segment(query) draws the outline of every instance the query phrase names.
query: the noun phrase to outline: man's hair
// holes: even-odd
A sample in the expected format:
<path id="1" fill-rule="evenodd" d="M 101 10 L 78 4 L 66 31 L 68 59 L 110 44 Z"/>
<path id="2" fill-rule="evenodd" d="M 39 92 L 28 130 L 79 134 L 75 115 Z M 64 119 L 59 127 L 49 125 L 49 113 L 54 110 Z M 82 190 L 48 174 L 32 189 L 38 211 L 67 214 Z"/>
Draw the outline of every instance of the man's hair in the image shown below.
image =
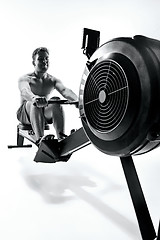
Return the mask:
<path id="1" fill-rule="evenodd" d="M 36 54 L 40 53 L 39 52 L 43 51 L 49 54 L 49 52 L 47 48 L 43 47 L 38 47 L 40 48 L 37 48 L 33 51 L 32 56 L 33 62 L 35 59 Z"/>

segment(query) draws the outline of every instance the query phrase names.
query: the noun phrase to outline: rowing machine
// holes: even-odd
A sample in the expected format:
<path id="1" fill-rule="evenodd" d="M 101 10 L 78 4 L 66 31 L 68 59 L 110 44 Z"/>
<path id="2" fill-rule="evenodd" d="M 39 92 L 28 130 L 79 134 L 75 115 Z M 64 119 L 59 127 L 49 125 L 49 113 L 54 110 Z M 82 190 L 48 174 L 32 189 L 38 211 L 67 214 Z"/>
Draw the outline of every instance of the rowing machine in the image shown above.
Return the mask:
<path id="1" fill-rule="evenodd" d="M 92 31 L 85 29 L 85 39 L 83 47 L 88 58 L 81 81 L 79 96 L 79 107 L 80 115 L 83 127 L 73 133 L 60 142 L 51 135 L 46 136 L 42 141 L 34 160 L 36 162 L 48 162 L 67 161 L 73 152 L 91 143 L 99 150 L 106 154 L 119 157 L 122 165 L 140 229 L 141 235 L 143 240 L 149 240 L 160 239 L 160 226 L 157 235 L 156 233 L 153 224 L 145 199 L 132 157 L 134 155 L 144 154 L 160 146 L 160 116 L 158 107 L 160 103 L 160 41 L 142 36 L 136 36 L 133 38 L 118 38 L 111 40 L 99 47 L 95 43 L 94 49 L 88 44 L 93 42 L 97 43 L 99 41 L 90 41 L 91 35 L 97 36 L 98 39 L 100 34 L 94 34 L 93 29 Z"/>

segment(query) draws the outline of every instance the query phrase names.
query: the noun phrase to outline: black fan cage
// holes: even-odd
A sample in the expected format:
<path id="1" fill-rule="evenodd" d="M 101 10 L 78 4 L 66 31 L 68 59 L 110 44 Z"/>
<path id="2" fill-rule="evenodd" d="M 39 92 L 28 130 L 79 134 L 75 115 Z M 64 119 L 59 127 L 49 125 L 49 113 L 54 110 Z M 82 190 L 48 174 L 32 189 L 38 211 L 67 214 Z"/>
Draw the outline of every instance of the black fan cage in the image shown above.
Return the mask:
<path id="1" fill-rule="evenodd" d="M 128 105 L 129 95 L 129 89 L 126 75 L 123 69 L 118 63 L 110 59 L 102 61 L 95 66 L 91 71 L 88 77 L 85 85 L 84 96 L 84 109 L 87 120 L 91 127 L 96 130 L 102 133 L 107 133 L 113 130 L 120 124 L 124 117 Z"/>

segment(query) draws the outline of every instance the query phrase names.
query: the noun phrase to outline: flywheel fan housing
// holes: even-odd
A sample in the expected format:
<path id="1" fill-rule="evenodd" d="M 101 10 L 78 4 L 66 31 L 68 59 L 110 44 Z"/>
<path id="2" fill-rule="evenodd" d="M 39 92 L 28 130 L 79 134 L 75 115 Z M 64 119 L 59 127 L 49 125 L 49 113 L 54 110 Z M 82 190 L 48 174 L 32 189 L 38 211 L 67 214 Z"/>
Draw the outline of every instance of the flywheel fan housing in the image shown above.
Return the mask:
<path id="1" fill-rule="evenodd" d="M 98 149 L 107 154 L 117 156 L 124 156 L 132 154 L 141 154 L 149 151 L 155 148 L 160 144 L 158 140 L 151 141 L 148 137 L 151 130 L 160 123 L 160 113 L 159 109 L 160 99 L 160 42 L 156 40 L 140 36 L 136 36 L 133 38 L 117 38 L 110 41 L 98 48 L 87 63 L 83 73 L 80 88 L 79 98 L 80 106 L 80 114 L 85 132 L 90 140 Z"/>

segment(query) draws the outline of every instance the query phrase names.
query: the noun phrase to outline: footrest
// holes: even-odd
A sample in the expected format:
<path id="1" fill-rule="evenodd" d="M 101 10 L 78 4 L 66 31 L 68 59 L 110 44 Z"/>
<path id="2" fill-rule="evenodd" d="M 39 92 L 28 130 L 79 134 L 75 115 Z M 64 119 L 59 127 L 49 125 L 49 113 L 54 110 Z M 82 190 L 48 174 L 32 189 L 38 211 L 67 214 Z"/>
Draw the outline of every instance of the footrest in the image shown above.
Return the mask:
<path id="1" fill-rule="evenodd" d="M 34 160 L 36 162 L 51 163 L 55 163 L 60 161 L 67 162 L 69 159 L 71 155 L 72 154 L 65 156 L 60 156 L 60 152 L 59 143 L 57 139 L 54 139 L 54 135 L 48 135 L 44 137 L 41 142 L 35 157 Z"/>
<path id="2" fill-rule="evenodd" d="M 56 139 L 54 139 L 54 135 L 48 135 L 44 137 L 43 138 L 39 146 L 38 150 L 34 159 L 35 162 L 39 162 L 50 163 L 56 162 L 56 160 L 59 156 L 59 151 L 58 140 Z"/>

